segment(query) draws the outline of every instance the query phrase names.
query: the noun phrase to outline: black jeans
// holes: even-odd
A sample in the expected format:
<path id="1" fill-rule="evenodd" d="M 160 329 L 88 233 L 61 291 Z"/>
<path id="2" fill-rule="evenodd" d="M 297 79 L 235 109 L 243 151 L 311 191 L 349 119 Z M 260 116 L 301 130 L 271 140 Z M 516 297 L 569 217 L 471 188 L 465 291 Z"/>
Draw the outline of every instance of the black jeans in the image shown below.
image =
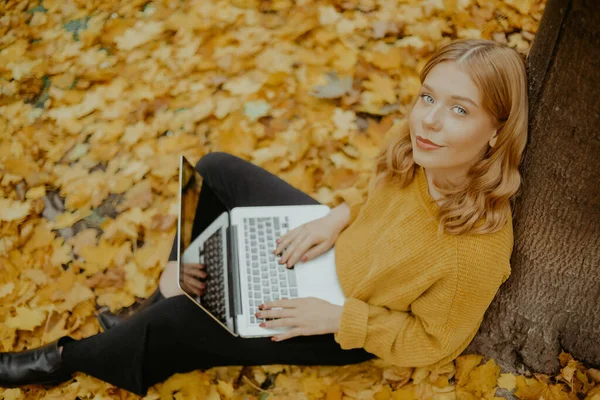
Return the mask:
<path id="1" fill-rule="evenodd" d="M 233 336 L 184 296 L 175 296 L 157 303 L 110 330 L 81 340 L 66 343 L 63 350 L 63 359 L 67 368 L 88 374 L 140 395 L 144 395 L 149 387 L 164 380 L 173 374 L 187 372 L 197 369 L 204 370 L 215 366 L 287 364 L 304 365 L 341 365 L 358 363 L 376 357 L 363 349 L 342 350 L 332 334 L 296 337 L 279 342 L 273 342 L 268 338 L 242 338 Z M 214 152 L 206 155 L 197 163 L 196 168 L 204 178 L 194 222 L 192 237 L 196 237 L 223 211 L 239 206 L 290 205 L 319 204 L 316 200 L 265 170 L 249 162 L 227 153 Z M 176 259 L 175 245 L 169 260 Z"/>

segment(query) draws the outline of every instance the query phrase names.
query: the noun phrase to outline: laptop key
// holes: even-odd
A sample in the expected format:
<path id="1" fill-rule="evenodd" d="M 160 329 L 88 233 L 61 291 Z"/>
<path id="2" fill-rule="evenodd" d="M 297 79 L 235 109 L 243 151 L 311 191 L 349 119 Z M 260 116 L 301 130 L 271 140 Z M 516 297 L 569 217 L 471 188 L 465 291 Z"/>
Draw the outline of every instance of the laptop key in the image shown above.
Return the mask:
<path id="1" fill-rule="evenodd" d="M 289 282 L 289 286 L 297 286 L 296 275 L 295 271 L 291 270 L 287 270 L 287 277 Z"/>

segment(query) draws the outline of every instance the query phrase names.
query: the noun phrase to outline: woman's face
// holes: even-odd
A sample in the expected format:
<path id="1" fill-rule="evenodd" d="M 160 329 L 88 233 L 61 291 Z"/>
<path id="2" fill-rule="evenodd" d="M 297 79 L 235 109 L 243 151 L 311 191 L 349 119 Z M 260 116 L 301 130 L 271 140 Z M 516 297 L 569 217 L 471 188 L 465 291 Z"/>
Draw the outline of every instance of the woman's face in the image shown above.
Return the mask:
<path id="1" fill-rule="evenodd" d="M 484 156 L 489 145 L 494 146 L 496 141 L 494 137 L 496 130 L 493 126 L 491 117 L 482 107 L 482 95 L 470 76 L 454 62 L 444 62 L 435 66 L 427 76 L 421 87 L 418 98 L 408 117 L 414 159 L 417 164 L 442 177 L 453 178 L 465 176 L 470 167 Z M 429 140 L 439 147 L 423 148 L 417 141 L 418 137 Z"/>

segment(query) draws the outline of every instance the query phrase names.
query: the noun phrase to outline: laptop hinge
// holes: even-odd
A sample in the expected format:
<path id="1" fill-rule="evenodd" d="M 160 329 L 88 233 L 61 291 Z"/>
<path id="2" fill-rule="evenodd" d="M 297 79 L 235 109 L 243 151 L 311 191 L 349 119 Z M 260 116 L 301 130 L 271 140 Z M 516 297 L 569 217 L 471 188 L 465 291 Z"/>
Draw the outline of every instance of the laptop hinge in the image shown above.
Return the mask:
<path id="1" fill-rule="evenodd" d="M 228 255 L 227 253 L 229 269 L 227 269 L 228 273 L 229 311 L 234 323 L 234 327 L 236 322 L 236 317 L 242 313 L 241 306 L 241 287 L 239 279 L 240 276 L 239 265 L 237 233 L 237 226 L 233 225 L 226 228 L 228 244 Z"/>

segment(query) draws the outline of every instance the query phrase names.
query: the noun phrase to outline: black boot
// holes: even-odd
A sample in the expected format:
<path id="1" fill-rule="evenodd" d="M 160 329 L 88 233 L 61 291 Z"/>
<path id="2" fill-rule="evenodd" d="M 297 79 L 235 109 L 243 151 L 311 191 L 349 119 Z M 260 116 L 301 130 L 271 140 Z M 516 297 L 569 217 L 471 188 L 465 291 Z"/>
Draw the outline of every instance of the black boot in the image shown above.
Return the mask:
<path id="1" fill-rule="evenodd" d="M 0 353 L 0 387 L 10 388 L 30 384 L 40 384 L 55 385 L 71 379 L 72 371 L 67 371 L 63 364 L 59 348 L 67 342 L 75 340 L 69 337 L 62 338 L 38 348 L 19 352 Z"/>
<path id="2" fill-rule="evenodd" d="M 157 288 L 150 296 L 141 302 L 133 305 L 116 314 L 114 314 L 109 311 L 102 312 L 97 314 L 97 318 L 104 331 L 106 331 L 121 323 L 135 313 L 139 312 L 164 299 L 164 297 Z"/>

